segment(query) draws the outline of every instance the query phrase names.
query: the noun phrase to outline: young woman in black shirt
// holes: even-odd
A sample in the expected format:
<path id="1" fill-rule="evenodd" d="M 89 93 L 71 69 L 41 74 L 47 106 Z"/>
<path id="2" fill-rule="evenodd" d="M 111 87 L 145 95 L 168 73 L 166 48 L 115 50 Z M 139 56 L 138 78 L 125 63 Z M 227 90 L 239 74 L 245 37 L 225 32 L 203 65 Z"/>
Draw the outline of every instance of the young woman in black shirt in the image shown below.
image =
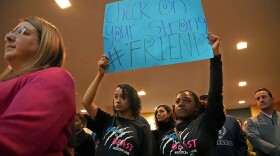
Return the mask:
<path id="1" fill-rule="evenodd" d="M 177 93 L 175 103 L 174 110 L 176 118 L 181 122 L 175 126 L 176 127 L 163 136 L 160 142 L 160 151 L 161 155 L 167 156 L 184 156 L 189 155 L 194 156 L 216 156 L 217 152 L 216 148 L 218 136 L 218 132 L 221 128 L 225 120 L 225 116 L 223 110 L 223 104 L 222 87 L 223 83 L 222 76 L 222 67 L 221 56 L 219 53 L 220 37 L 210 34 L 209 34 L 208 38 L 213 50 L 214 54 L 214 58 L 210 58 L 210 86 L 208 94 L 209 95 L 208 102 L 208 106 L 203 113 L 202 108 L 197 95 L 193 92 L 189 90 L 184 90 Z M 186 82 L 187 80 L 190 78 L 186 78 Z"/>
<path id="2" fill-rule="evenodd" d="M 137 92 L 131 85 L 126 84 L 122 84 L 118 85 L 115 91 L 113 101 L 113 106 L 115 114 L 111 115 L 107 113 L 102 110 L 95 104 L 94 99 L 99 85 L 104 75 L 108 60 L 107 56 L 103 56 L 98 63 L 98 73 L 86 92 L 83 99 L 83 104 L 90 116 L 87 122 L 87 127 L 97 134 L 99 141 L 97 156 L 110 156 L 108 155 L 117 156 L 153 156 L 155 149 L 155 141 L 153 136 L 147 124 L 143 123 L 143 121 L 139 120 L 139 115 L 141 107 L 141 101 Z"/>

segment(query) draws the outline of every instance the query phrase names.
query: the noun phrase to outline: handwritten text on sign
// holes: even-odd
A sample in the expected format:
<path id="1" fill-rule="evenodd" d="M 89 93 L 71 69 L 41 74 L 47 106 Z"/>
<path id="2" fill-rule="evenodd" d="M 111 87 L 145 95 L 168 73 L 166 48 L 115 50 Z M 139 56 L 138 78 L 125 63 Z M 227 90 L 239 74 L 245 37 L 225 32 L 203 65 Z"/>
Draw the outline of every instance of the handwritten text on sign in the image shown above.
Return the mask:
<path id="1" fill-rule="evenodd" d="M 126 70 L 171 64 L 201 60 L 213 57 L 212 49 L 208 42 L 207 37 L 208 29 L 201 4 L 201 0 L 126 0 L 107 4 L 106 7 L 104 22 L 103 34 L 104 38 L 104 52 L 109 58 L 109 66 L 106 72 L 114 72 Z"/>

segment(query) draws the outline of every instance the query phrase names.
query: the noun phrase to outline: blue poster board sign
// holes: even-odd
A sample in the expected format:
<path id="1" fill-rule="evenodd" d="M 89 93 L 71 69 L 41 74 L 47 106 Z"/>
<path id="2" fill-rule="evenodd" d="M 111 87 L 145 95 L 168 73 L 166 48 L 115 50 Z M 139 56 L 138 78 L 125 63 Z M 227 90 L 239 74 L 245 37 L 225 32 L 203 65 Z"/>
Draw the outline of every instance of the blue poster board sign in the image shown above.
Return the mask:
<path id="1" fill-rule="evenodd" d="M 172 64 L 201 60 L 213 57 L 212 49 L 208 42 L 207 36 L 208 32 L 208 28 L 200 0 L 126 0 L 107 4 L 104 17 L 103 37 L 104 39 L 104 54 L 109 57 L 109 65 L 106 72 L 115 72 L 127 70 Z"/>

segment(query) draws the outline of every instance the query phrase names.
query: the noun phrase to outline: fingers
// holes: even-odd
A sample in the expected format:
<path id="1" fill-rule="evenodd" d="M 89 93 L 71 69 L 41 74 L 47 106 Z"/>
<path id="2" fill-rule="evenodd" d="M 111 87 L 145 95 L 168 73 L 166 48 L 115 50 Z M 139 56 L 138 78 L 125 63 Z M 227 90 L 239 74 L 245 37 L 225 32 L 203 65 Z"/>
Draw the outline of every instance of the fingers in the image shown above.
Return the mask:
<path id="1" fill-rule="evenodd" d="M 212 47 L 214 54 L 217 55 L 219 54 L 219 47 L 221 43 L 221 38 L 218 36 L 214 35 L 210 32 L 209 34 L 208 32 L 208 37 L 209 43 Z"/>
<path id="2" fill-rule="evenodd" d="M 217 44 L 218 42 L 219 44 L 221 40 L 220 37 L 219 37 L 215 35 L 210 32 L 208 33 L 208 37 L 207 37 L 209 41 L 210 44 L 212 45 L 216 43 Z"/>
<path id="3" fill-rule="evenodd" d="M 102 69 L 106 69 L 108 65 L 108 59 L 110 59 L 106 56 L 104 54 L 98 62 L 98 66 L 104 68 Z"/>

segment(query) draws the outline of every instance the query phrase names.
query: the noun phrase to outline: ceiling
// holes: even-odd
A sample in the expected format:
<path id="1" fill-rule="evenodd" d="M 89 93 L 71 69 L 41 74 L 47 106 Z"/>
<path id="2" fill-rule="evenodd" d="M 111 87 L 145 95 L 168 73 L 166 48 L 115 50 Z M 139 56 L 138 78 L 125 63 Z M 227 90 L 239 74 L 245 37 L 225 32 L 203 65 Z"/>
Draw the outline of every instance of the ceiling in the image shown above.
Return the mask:
<path id="1" fill-rule="evenodd" d="M 254 104 L 254 92 L 257 88 L 264 87 L 269 88 L 275 97 L 276 101 L 280 101 L 280 13 L 280 0 L 274 0 L 267 1 L 261 0 L 234 0 L 230 1 L 220 0 L 202 0 L 205 14 L 208 24 L 209 30 L 215 34 L 221 36 L 222 40 L 221 52 L 223 60 L 224 82 L 224 102 L 228 109 L 244 108 Z M 64 67 L 69 70 L 75 79 L 77 91 L 77 111 L 82 110 L 81 101 L 84 93 L 97 72 L 97 62 L 103 53 L 103 45 L 102 30 L 105 4 L 114 0 L 71 0 L 72 7 L 62 11 L 56 4 L 54 0 L 0 0 L 0 36 L 4 37 L 5 34 L 18 24 L 18 19 L 30 16 L 37 16 L 42 17 L 49 21 L 58 27 L 63 35 L 67 50 L 67 59 Z M 108 74 L 104 78 L 101 84 L 96 97 L 96 103 L 103 108 L 111 107 L 114 90 L 119 83 L 127 83 L 132 85 L 138 90 L 145 90 L 147 95 L 141 97 L 142 101 L 142 112 L 153 112 L 155 107 L 160 104 L 166 104 L 170 105 L 174 103 L 176 93 L 181 90 L 186 89 L 194 90 L 198 95 L 207 93 L 209 85 L 209 60 L 205 60 L 195 62 L 134 70 Z M 248 41 L 248 48 L 240 51 L 236 50 L 236 44 L 240 41 Z M 0 43 L 0 55 L 4 56 L 4 39 Z M 0 61 L 0 70 L 3 71 L 7 64 L 2 58 Z M 247 86 L 241 88 L 237 85 L 239 81 L 247 81 Z M 238 104 L 239 99 L 247 102 L 242 105 Z"/>

